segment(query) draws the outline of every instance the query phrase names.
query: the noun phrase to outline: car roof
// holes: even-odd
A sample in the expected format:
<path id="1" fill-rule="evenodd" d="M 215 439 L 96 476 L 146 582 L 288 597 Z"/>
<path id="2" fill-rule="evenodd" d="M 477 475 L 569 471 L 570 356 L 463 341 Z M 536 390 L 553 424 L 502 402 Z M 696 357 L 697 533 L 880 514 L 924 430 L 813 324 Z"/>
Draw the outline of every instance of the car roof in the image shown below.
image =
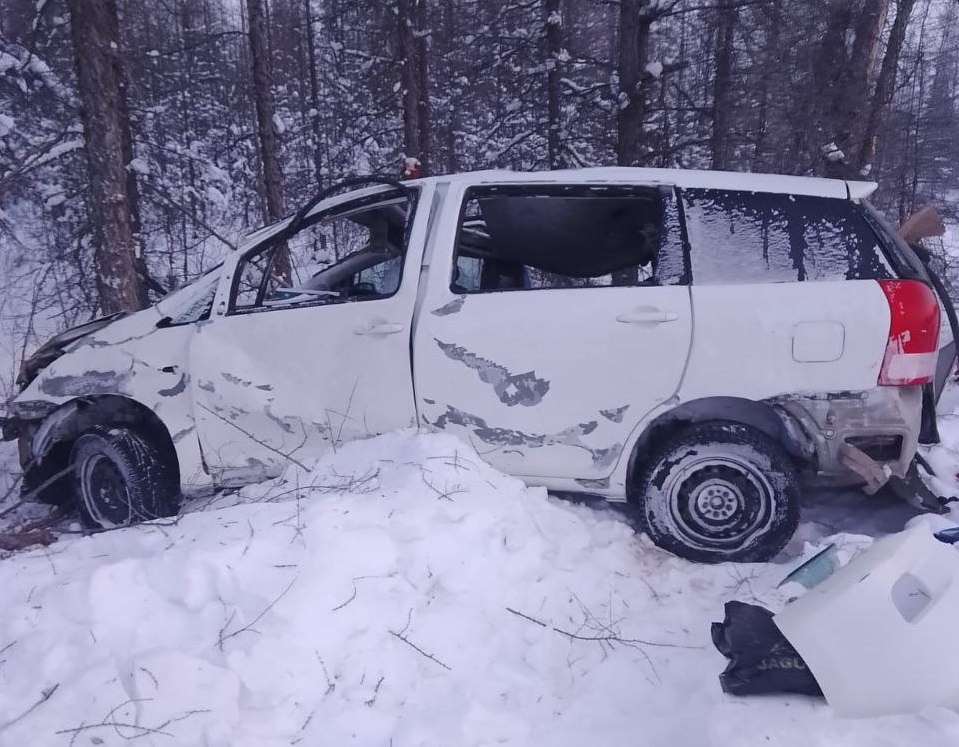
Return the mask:
<path id="1" fill-rule="evenodd" d="M 599 167 L 565 170 L 521 172 L 505 170 L 485 170 L 425 178 L 417 181 L 458 182 L 478 185 L 511 183 L 516 184 L 634 184 L 665 185 L 683 188 L 716 189 L 862 200 L 870 196 L 879 186 L 874 182 L 844 180 L 771 174 L 697 170 L 624 167 Z"/>
<path id="2" fill-rule="evenodd" d="M 454 183 L 472 186 L 503 184 L 659 185 L 686 188 L 713 189 L 822 197 L 838 199 L 865 200 L 879 187 L 875 182 L 838 180 L 822 178 L 739 172 L 629 167 L 594 167 L 576 169 L 545 171 L 482 170 L 404 180 L 405 184 L 412 186 L 428 183 L 449 184 Z M 365 188 L 340 193 L 315 206 L 310 215 L 354 199 L 359 195 L 373 194 L 390 188 L 385 185 L 374 185 Z M 241 243 L 239 249 L 246 250 L 282 229 L 290 221 L 289 216 L 281 221 L 261 228 L 247 235 Z"/>

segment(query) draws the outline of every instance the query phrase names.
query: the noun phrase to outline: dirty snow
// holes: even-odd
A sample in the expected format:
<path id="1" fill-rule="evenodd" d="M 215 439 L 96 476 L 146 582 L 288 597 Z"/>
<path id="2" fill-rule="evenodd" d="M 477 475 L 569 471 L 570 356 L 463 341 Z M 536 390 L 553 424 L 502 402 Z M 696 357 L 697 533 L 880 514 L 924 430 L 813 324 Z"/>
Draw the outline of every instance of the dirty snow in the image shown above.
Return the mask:
<path id="1" fill-rule="evenodd" d="M 615 511 L 561 502 L 490 469 L 474 452 L 449 436 L 402 433 L 345 445 L 310 472 L 292 471 L 282 480 L 193 506 L 179 521 L 62 539 L 50 548 L 23 552 L 0 562 L 4 604 L 0 622 L 0 744 L 69 745 L 124 744 L 134 736 L 139 745 L 676 745 L 959 745 L 959 713 L 933 708 L 919 716 L 855 721 L 836 719 L 822 701 L 799 696 L 737 699 L 721 694 L 717 678 L 726 660 L 710 645 L 709 623 L 722 617 L 722 604 L 731 597 L 779 608 L 786 599 L 773 587 L 796 562 L 746 566 L 690 564 L 658 550 L 633 532 Z M 838 535 L 847 555 L 869 538 Z"/>

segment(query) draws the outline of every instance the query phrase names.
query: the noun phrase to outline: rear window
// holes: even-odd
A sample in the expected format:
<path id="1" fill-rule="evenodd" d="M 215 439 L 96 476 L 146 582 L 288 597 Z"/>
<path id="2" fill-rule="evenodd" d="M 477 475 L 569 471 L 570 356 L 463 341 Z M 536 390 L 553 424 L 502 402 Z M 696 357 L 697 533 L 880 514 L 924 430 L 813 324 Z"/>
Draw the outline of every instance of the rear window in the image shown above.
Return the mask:
<path id="1" fill-rule="evenodd" d="M 729 191 L 689 189 L 682 192 L 690 245 L 693 283 L 705 284 L 767 283 L 892 278 L 894 274 L 871 227 L 850 201 L 828 198 Z"/>

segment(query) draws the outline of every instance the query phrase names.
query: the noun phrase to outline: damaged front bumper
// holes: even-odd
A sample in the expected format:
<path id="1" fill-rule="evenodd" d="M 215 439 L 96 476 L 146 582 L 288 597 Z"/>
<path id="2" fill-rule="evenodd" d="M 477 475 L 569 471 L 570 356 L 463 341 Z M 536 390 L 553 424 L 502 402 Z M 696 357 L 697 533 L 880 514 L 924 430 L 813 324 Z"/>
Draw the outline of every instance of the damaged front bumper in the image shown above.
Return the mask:
<path id="1" fill-rule="evenodd" d="M 828 485 L 862 484 L 868 494 L 876 493 L 891 477 L 905 478 L 917 449 L 922 410 L 922 392 L 920 387 L 885 387 L 867 391 L 809 395 L 795 395 L 778 399 L 774 404 L 782 413 L 794 445 L 815 467 L 814 481 Z"/>
<path id="2" fill-rule="evenodd" d="M 953 666 L 946 652 L 959 615 L 959 550 L 937 539 L 928 526 L 916 525 L 903 532 L 883 538 L 806 593 L 788 603 L 773 620 L 813 674 L 827 700 L 838 716 L 861 717 L 913 713 L 935 704 L 959 709 L 959 668 Z"/>
<path id="3" fill-rule="evenodd" d="M 27 400 L 25 401 L 13 401 L 6 403 L 0 411 L 0 440 L 7 441 L 15 440 L 26 436 L 60 406 L 55 403 L 42 400 Z"/>

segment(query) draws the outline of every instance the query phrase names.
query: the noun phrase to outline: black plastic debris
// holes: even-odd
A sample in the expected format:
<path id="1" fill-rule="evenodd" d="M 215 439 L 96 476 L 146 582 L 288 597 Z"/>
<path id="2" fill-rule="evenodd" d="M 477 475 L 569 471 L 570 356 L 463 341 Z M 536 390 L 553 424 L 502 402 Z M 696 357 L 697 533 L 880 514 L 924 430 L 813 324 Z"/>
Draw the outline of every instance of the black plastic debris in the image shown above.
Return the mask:
<path id="1" fill-rule="evenodd" d="M 945 529 L 934 533 L 934 537 L 941 542 L 948 544 L 959 544 L 959 527 Z"/>
<path id="2" fill-rule="evenodd" d="M 737 601 L 726 602 L 724 622 L 712 624 L 711 635 L 714 645 L 730 661 L 719 679 L 724 693 L 735 695 L 746 695 L 784 693 L 797 693 L 811 695 L 822 695 L 821 689 L 803 660 L 779 630 L 773 620 L 773 613 L 762 607 Z"/>

